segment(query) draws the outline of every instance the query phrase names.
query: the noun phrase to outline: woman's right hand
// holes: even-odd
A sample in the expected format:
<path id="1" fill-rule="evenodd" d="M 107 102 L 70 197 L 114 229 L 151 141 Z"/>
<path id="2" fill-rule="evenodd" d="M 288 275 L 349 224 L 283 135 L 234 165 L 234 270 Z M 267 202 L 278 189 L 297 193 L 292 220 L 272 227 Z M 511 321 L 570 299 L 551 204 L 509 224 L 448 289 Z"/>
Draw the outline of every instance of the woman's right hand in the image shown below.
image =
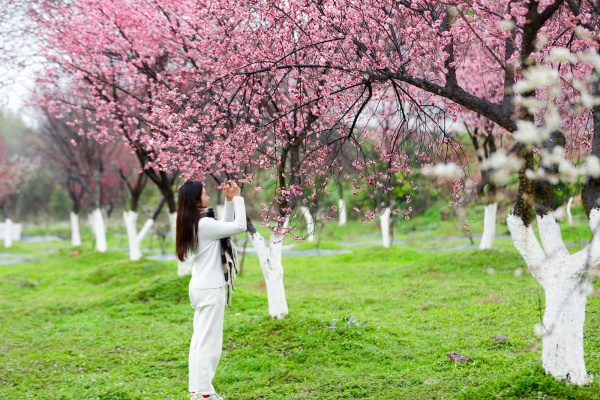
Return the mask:
<path id="1" fill-rule="evenodd" d="M 235 181 L 227 181 L 223 190 L 224 193 L 227 200 L 230 201 L 235 197 L 241 195 L 241 189 L 240 189 Z"/>

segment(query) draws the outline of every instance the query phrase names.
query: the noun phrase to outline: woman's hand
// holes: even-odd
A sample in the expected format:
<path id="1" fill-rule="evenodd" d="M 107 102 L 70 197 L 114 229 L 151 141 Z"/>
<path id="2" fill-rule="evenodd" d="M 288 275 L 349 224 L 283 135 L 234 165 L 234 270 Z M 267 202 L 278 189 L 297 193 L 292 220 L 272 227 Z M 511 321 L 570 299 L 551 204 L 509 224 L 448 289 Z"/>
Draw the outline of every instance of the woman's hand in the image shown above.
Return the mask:
<path id="1" fill-rule="evenodd" d="M 241 194 L 241 190 L 238 186 L 236 182 L 232 181 L 227 181 L 226 183 L 225 181 L 225 186 L 223 189 L 223 191 L 227 200 L 230 201 L 236 196 L 240 196 Z"/>

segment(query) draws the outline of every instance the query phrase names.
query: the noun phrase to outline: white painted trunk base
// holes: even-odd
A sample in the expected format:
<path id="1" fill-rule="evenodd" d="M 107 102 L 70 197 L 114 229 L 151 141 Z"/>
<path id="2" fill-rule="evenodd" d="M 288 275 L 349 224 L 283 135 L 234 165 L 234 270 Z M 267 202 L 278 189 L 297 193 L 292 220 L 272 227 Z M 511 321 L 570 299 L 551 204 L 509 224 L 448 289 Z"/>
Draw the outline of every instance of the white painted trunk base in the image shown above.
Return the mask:
<path id="1" fill-rule="evenodd" d="M 479 248 L 482 250 L 487 249 L 491 249 L 493 246 L 493 242 L 495 238 L 496 219 L 497 211 L 497 202 L 491 203 L 485 206 L 484 211 L 484 228 Z"/>
<path id="2" fill-rule="evenodd" d="M 71 211 L 70 216 L 71 236 L 72 246 L 77 247 L 77 246 L 81 246 L 82 243 L 80 234 L 79 223 L 79 215 Z"/>
<path id="3" fill-rule="evenodd" d="M 542 337 L 542 363 L 546 372 L 558 379 L 564 379 L 571 383 L 582 385 L 589 382 L 584 359 L 583 334 L 587 297 L 591 291 L 591 284 L 585 273 L 589 265 L 597 266 L 600 259 L 600 236 L 595 228 L 592 243 L 582 250 L 572 255 L 568 252 L 562 239 L 559 225 L 552 216 L 537 217 L 538 229 L 542 243 L 541 247 L 534 234 L 532 225 L 525 227 L 521 219 L 511 214 L 507 219 L 508 226 L 515 245 L 524 259 L 530 271 L 545 290 L 545 310 L 543 318 Z M 594 208 L 590 216 L 590 226 L 596 228 L 600 219 L 600 210 Z"/>
<path id="4" fill-rule="evenodd" d="M 138 216 L 137 212 L 131 211 L 124 211 L 123 216 L 127 232 L 130 260 L 135 261 L 139 260 L 142 256 L 141 247 L 141 243 L 154 224 L 154 220 L 150 218 L 146 221 L 143 227 L 138 234 L 136 225 Z"/>
<path id="5" fill-rule="evenodd" d="M 279 235 L 271 234 L 270 243 L 270 247 L 266 247 L 264 238 L 257 232 L 254 234 L 249 234 L 249 238 L 253 245 L 257 254 L 265 280 L 267 292 L 269 312 L 270 316 L 275 319 L 282 319 L 288 314 L 288 310 L 283 279 L 282 252 L 282 242 L 284 237 Z"/>
<path id="6" fill-rule="evenodd" d="M 570 383 L 581 384 L 588 384 L 584 355 L 584 344 L 583 339 L 587 294 L 580 286 L 582 278 L 571 276 L 565 285 L 560 286 L 560 281 L 551 283 L 559 289 L 545 289 L 545 303 L 546 307 L 543 318 L 542 337 L 542 363 L 546 372 L 560 379 L 567 379 Z M 555 278 L 560 279 L 560 273 Z"/>
<path id="7" fill-rule="evenodd" d="M 96 250 L 101 253 L 103 253 L 107 251 L 106 233 L 104 220 L 102 214 L 101 210 L 97 207 L 90 216 L 90 223 L 95 237 L 96 245 Z"/>
<path id="8" fill-rule="evenodd" d="M 380 216 L 380 220 L 382 236 L 382 244 L 384 248 L 389 248 L 391 244 L 389 231 L 391 210 L 390 208 L 386 208 L 384 212 Z"/>
<path id="9" fill-rule="evenodd" d="M 5 222 L 4 243 L 4 248 L 8 248 L 12 247 L 12 242 L 13 242 L 12 238 L 13 232 L 12 234 L 13 223 L 11 219 L 6 217 Z"/>
<path id="10" fill-rule="evenodd" d="M 175 212 L 168 214 L 169 221 L 171 232 L 172 239 L 175 240 L 176 236 L 176 223 L 177 213 Z"/>
<path id="11" fill-rule="evenodd" d="M 339 198 L 338 202 L 339 218 L 339 226 L 344 226 L 347 222 L 347 214 L 344 200 Z"/>
<path id="12" fill-rule="evenodd" d="M 307 207 L 301 205 L 300 209 L 303 216 L 307 225 L 307 232 L 308 236 L 307 238 L 308 242 L 313 242 L 315 239 L 314 234 L 315 228 L 314 224 L 314 220 L 310 211 Z"/>

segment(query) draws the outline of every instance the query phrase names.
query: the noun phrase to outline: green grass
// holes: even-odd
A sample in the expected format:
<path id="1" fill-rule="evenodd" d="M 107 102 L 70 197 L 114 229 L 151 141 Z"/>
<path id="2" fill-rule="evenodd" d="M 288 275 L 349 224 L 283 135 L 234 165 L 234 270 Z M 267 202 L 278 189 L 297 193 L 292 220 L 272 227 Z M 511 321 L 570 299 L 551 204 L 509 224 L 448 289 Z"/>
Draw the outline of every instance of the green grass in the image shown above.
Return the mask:
<path id="1" fill-rule="evenodd" d="M 312 257 L 284 257 L 286 292 L 291 315 L 282 321 L 269 319 L 266 292 L 256 257 L 246 257 L 243 276 L 238 278 L 232 306 L 226 311 L 224 351 L 214 383 L 218 391 L 230 399 L 600 399 L 600 385 L 595 383 L 588 387 L 568 386 L 544 375 L 541 369 L 539 339 L 533 335 L 533 325 L 539 322 L 544 293 L 530 276 L 515 277 L 515 270 L 525 264 L 507 240 L 499 242 L 499 250 L 431 253 L 416 251 L 415 243 L 386 250 L 376 246 L 354 247 L 352 254 Z M 187 357 L 193 311 L 189 305 L 186 277 L 177 277 L 175 263 L 149 260 L 128 261 L 121 250 L 99 255 L 87 241 L 80 256 L 71 257 L 68 242 L 39 245 L 16 243 L 11 252 L 31 254 L 30 262 L 0 267 L 0 399 L 97 399 L 101 400 L 152 399 L 187 399 Z M 600 299 L 598 290 L 589 299 L 586 326 L 586 361 L 589 374 L 600 377 Z M 368 223 L 355 228 L 352 223 L 348 229 L 325 226 L 321 248 L 336 248 L 338 241 L 365 240 L 361 235 L 378 231 Z M 470 357 L 474 362 L 464 365 L 449 362 L 445 353 L 455 351 Z M 489 339 L 497 333 L 509 336 L 504 345 Z M 314 248 L 317 244 L 301 243 L 296 248 Z M 568 235 L 576 236 L 583 228 L 574 227 Z M 444 222 L 438 228 L 453 231 Z M 398 231 L 398 238 L 410 237 L 404 232 Z M 112 236 L 108 243 L 120 242 Z"/>

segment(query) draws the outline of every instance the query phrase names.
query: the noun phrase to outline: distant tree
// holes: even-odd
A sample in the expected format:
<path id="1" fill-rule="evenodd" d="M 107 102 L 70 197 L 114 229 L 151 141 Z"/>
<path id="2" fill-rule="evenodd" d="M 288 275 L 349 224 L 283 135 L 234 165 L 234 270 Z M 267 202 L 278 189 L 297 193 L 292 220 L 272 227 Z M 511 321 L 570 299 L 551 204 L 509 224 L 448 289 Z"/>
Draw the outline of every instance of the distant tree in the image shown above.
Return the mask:
<path id="1" fill-rule="evenodd" d="M 49 210 L 53 216 L 61 219 L 65 218 L 69 215 L 72 208 L 69 204 L 70 200 L 69 195 L 65 189 L 60 184 L 55 184 L 53 188 L 49 203 Z"/>
<path id="2" fill-rule="evenodd" d="M 38 131 L 38 149 L 48 161 L 56 165 L 64 177 L 64 186 L 68 192 L 72 202 L 71 218 L 72 238 L 72 245 L 78 246 L 82 243 L 79 231 L 79 216 L 85 201 L 93 208 L 91 217 L 92 227 L 95 237 L 97 250 L 101 252 L 106 251 L 105 225 L 101 210 L 103 203 L 110 204 L 112 197 L 118 197 L 118 193 L 107 193 L 111 187 L 119 186 L 121 181 L 107 183 L 107 168 L 118 148 L 118 143 L 110 143 L 100 144 L 95 140 L 81 133 L 81 125 L 86 126 L 89 122 L 83 112 L 76 114 L 60 114 L 44 109 L 40 109 L 44 118 Z M 81 123 L 76 125 L 72 119 L 78 119 Z M 116 174 L 113 168 L 112 174 Z"/>
<path id="3" fill-rule="evenodd" d="M 12 225 L 13 223 L 8 214 L 8 208 L 18 194 L 20 190 L 34 175 L 38 166 L 36 161 L 18 155 L 14 155 L 7 158 L 0 160 L 0 211 L 5 219 L 4 240 L 5 247 L 12 247 Z"/>

